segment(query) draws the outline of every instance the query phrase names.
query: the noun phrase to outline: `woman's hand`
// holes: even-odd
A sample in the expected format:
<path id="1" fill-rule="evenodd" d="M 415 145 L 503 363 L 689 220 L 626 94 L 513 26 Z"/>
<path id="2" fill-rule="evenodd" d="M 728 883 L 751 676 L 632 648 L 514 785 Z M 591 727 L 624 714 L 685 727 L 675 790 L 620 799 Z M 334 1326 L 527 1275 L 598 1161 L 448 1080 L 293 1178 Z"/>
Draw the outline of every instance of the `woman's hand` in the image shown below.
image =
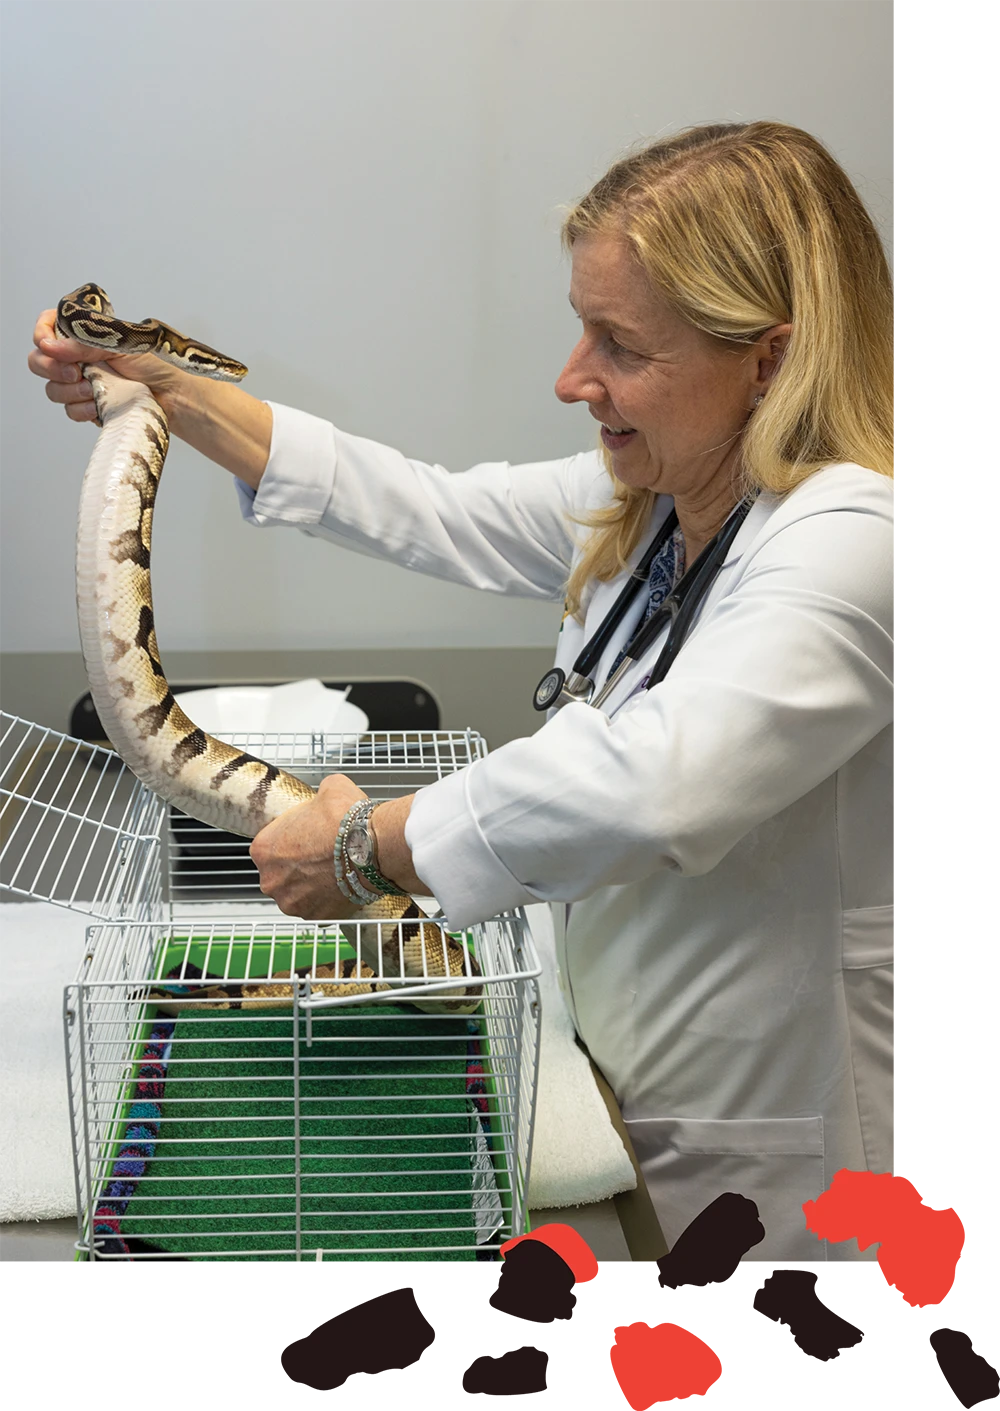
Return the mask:
<path id="1" fill-rule="evenodd" d="M 345 814 L 352 805 L 368 796 L 347 777 L 339 774 L 324 778 L 314 799 L 291 808 L 261 830 L 251 844 L 250 855 L 260 873 L 261 891 L 275 901 L 283 913 L 308 920 L 351 919 L 364 913 L 345 898 L 337 884 L 333 858 L 334 844 Z M 376 836 L 379 864 L 384 876 L 409 892 L 427 896 L 428 888 L 414 872 L 404 830 L 414 795 L 384 801 L 371 815 L 371 825 Z"/>
<path id="2" fill-rule="evenodd" d="M 56 338 L 55 325 L 56 309 L 47 309 L 39 316 L 34 333 L 35 348 L 28 356 L 29 370 L 47 380 L 45 391 L 51 401 L 62 404 L 69 419 L 78 422 L 96 421 L 96 408 L 90 383 L 81 373 L 82 364 L 103 362 L 118 375 L 145 384 L 160 404 L 172 435 L 180 438 L 256 490 L 264 474 L 270 454 L 272 408 L 235 385 L 193 375 L 153 355 L 115 356 L 70 339 Z"/>
<path id="3" fill-rule="evenodd" d="M 187 377 L 183 370 L 172 368 L 161 359 L 151 354 L 130 356 L 110 355 L 104 350 L 88 347 L 72 339 L 57 338 L 55 327 L 56 309 L 47 309 L 40 314 L 34 330 L 34 349 L 28 356 L 29 370 L 47 380 L 45 390 L 49 400 L 63 405 L 68 417 L 75 422 L 96 421 L 96 408 L 90 383 L 82 375 L 82 364 L 103 362 L 120 377 L 145 383 L 170 418 L 164 398 L 179 385 L 176 379 Z"/>
<path id="4" fill-rule="evenodd" d="M 336 881 L 333 857 L 334 843 L 344 816 L 351 805 L 367 797 L 348 777 L 338 774 L 323 778 L 315 798 L 288 810 L 259 832 L 250 846 L 250 855 L 260 873 L 261 892 L 275 900 L 282 913 L 309 920 L 348 919 L 360 913 L 343 895 Z"/>

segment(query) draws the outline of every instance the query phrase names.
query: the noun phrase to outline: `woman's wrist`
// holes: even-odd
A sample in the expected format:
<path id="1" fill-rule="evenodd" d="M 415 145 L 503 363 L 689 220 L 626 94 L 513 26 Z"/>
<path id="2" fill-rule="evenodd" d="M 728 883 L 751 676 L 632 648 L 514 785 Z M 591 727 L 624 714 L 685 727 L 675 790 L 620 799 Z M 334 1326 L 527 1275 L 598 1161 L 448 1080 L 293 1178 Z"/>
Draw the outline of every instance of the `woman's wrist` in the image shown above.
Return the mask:
<path id="1" fill-rule="evenodd" d="M 409 795 L 380 803 L 372 813 L 369 822 L 375 838 L 379 870 L 383 876 L 406 892 L 411 894 L 428 895 L 428 888 L 414 871 L 411 852 L 405 838 L 405 826 L 415 795 Z"/>
<path id="2" fill-rule="evenodd" d="M 171 434 L 182 440 L 256 490 L 266 469 L 270 455 L 273 415 L 269 406 L 236 386 L 179 372 L 168 384 L 154 392 L 166 415 Z"/>
<path id="3" fill-rule="evenodd" d="M 181 434 L 176 429 L 177 421 L 183 418 L 185 403 L 185 382 L 193 381 L 193 375 L 170 369 L 171 376 L 158 385 L 147 384 L 166 415 L 168 427 L 172 434 Z"/>

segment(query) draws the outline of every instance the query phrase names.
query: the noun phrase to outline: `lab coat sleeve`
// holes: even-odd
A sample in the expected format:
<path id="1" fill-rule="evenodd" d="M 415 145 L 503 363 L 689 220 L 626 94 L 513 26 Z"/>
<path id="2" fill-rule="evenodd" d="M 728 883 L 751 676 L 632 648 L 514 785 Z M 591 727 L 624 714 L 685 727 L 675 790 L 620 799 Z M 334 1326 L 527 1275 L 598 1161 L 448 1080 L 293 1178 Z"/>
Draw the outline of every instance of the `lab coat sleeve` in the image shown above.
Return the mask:
<path id="1" fill-rule="evenodd" d="M 848 467 L 847 482 L 866 477 L 854 503 L 836 506 L 837 486 L 799 488 L 742 558 L 734 588 L 708 607 L 664 681 L 611 718 L 583 703 L 565 706 L 533 737 L 511 742 L 470 767 L 416 794 L 405 831 L 415 867 L 456 927 L 535 901 L 573 902 L 606 885 L 626 884 L 664 868 L 691 875 L 707 873 L 748 831 L 788 807 L 835 772 L 891 720 L 891 486 L 869 471 Z"/>
<path id="2" fill-rule="evenodd" d="M 509 595 L 559 600 L 563 594 L 575 546 L 573 518 L 608 494 L 611 485 L 595 452 L 534 464 L 485 463 L 458 474 L 407 457 L 385 445 L 340 431 L 327 421 L 279 404 L 271 404 L 274 419 L 269 460 L 257 492 L 236 481 L 243 518 L 258 526 L 292 526 L 367 555 L 380 558 L 450 582 Z"/>

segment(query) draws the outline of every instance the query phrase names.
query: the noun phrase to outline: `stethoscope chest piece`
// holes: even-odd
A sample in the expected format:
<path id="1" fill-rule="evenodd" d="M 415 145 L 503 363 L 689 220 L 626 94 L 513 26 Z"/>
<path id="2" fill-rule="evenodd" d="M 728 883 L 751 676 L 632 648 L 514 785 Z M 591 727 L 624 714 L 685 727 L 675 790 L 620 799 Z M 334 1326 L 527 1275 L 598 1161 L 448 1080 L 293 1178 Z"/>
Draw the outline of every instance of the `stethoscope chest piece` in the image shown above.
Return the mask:
<path id="1" fill-rule="evenodd" d="M 533 703 L 535 709 L 539 711 L 547 710 L 559 694 L 565 682 L 565 674 L 561 668 L 555 667 L 540 680 L 534 692 Z"/>
<path id="2" fill-rule="evenodd" d="M 589 703 L 594 693 L 594 682 L 589 678 L 574 670 L 567 679 L 566 673 L 560 667 L 554 667 L 542 678 L 535 689 L 533 700 L 534 709 L 543 711 L 570 703 Z"/>

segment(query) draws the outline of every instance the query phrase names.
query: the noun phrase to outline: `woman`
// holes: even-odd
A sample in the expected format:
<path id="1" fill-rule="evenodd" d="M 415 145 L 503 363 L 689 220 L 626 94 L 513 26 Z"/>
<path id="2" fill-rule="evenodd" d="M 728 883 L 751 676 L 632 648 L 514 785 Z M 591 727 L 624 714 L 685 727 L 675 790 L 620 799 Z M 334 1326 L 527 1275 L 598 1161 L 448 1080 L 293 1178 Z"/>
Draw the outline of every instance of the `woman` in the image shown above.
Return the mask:
<path id="1" fill-rule="evenodd" d="M 756 1200 L 767 1234 L 753 1258 L 861 1258 L 855 1244 L 824 1247 L 805 1231 L 801 1209 L 841 1168 L 891 1170 L 890 687 L 891 645 L 891 307 L 888 271 L 876 231 L 845 174 L 814 138 L 776 123 L 695 128 L 617 163 L 565 220 L 564 237 L 572 257 L 570 296 L 582 333 L 555 387 L 564 402 L 584 401 L 601 425 L 601 451 L 532 466 L 484 465 L 454 477 L 300 412 L 259 403 L 234 387 L 193 380 L 150 358 L 115 359 L 115 369 L 149 383 L 176 433 L 236 474 L 244 515 L 252 524 L 286 524 L 469 586 L 568 602 L 555 661 L 568 674 L 648 548 L 657 547 L 649 579 L 604 646 L 593 680 L 605 682 L 642 621 L 722 532 L 721 562 L 667 676 L 650 682 L 663 636 L 626 665 L 601 707 L 567 703 L 538 732 L 411 796 L 381 805 L 346 841 L 364 875 L 333 872 L 349 809 L 365 797 L 342 775 L 259 834 L 252 847 L 265 890 L 290 915 L 348 916 L 356 883 L 435 895 L 456 927 L 533 900 L 554 903 L 561 980 L 580 1035 L 616 1092 L 668 1242 L 716 1195 L 732 1189 Z M 96 355 L 71 343 L 51 344 L 51 311 L 40 318 L 30 364 L 74 420 L 94 416 L 74 362 Z"/>

